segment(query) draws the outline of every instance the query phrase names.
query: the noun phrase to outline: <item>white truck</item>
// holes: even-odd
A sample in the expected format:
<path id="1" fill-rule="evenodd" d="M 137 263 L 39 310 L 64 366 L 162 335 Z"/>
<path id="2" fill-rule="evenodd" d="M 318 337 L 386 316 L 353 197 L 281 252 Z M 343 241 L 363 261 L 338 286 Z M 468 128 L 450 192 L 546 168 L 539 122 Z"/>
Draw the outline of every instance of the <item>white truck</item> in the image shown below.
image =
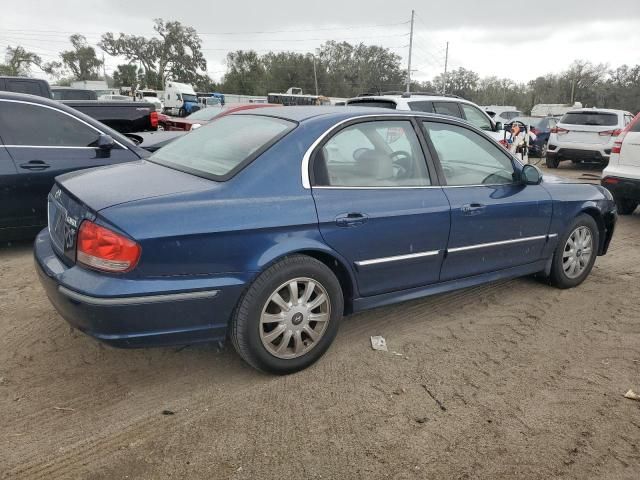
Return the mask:
<path id="1" fill-rule="evenodd" d="M 183 117 L 200 109 L 196 93 L 192 86 L 190 85 L 173 81 L 167 81 L 162 101 L 164 105 L 164 113 L 171 115 Z"/>
<path id="2" fill-rule="evenodd" d="M 164 112 L 164 106 L 161 100 L 160 100 L 158 92 L 154 90 L 146 89 L 136 90 L 134 98 L 135 101 L 140 101 L 155 104 L 157 112 Z"/>

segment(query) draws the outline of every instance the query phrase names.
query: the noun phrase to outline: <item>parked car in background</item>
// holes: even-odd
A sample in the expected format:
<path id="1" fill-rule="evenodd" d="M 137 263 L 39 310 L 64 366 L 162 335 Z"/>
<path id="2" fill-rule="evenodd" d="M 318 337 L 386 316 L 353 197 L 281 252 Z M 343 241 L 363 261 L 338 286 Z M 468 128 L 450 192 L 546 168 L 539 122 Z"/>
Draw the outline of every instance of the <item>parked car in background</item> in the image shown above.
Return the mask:
<path id="1" fill-rule="evenodd" d="M 510 106 L 489 105 L 481 108 L 496 122 L 500 122 L 504 124 L 515 118 L 523 115 L 521 111 L 517 110 L 515 106 Z"/>
<path id="2" fill-rule="evenodd" d="M 49 84 L 46 80 L 33 78 L 6 76 L 0 76 L 0 91 L 6 91 L 41 96 L 47 98 L 52 98 L 52 93 Z"/>
<path id="3" fill-rule="evenodd" d="M 59 100 L 98 100 L 98 95 L 94 90 L 82 89 L 78 88 L 55 86 L 51 86 L 52 94 L 52 98 Z"/>
<path id="4" fill-rule="evenodd" d="M 556 169 L 562 160 L 570 160 L 574 162 L 596 163 L 604 166 L 608 164 L 614 143 L 616 138 L 634 117 L 629 111 L 592 108 L 574 109 L 563 115 L 556 126 L 551 129 L 546 160 L 547 167 Z"/>
<path id="5" fill-rule="evenodd" d="M 606 253 L 617 219 L 612 195 L 600 185 L 572 183 L 542 174 L 534 165 L 523 165 L 476 127 L 459 118 L 388 109 L 298 106 L 247 110 L 223 116 L 160 149 L 146 161 L 60 176 L 49 196 L 49 227 L 39 234 L 33 247 L 39 277 L 53 305 L 74 327 L 105 342 L 123 347 L 177 344 L 230 339 L 239 353 L 250 365 L 279 375 L 301 370 L 319 359 L 332 343 L 344 314 L 498 280 L 539 273 L 560 289 L 578 286 L 589 274 L 597 257 Z"/>
<path id="6" fill-rule="evenodd" d="M 346 106 L 377 107 L 403 111 L 416 111 L 432 113 L 463 119 L 485 132 L 498 141 L 502 139 L 502 124 L 496 122 L 482 109 L 478 105 L 454 95 L 441 95 L 430 93 L 410 93 L 392 92 L 387 94 L 377 95 L 364 95 L 346 100 Z"/>
<path id="7" fill-rule="evenodd" d="M 602 185 L 611 191 L 617 204 L 618 212 L 623 215 L 633 214 L 640 202 L 640 113 L 625 128 L 615 141 L 610 158 L 609 164 L 602 172 Z"/>
<path id="8" fill-rule="evenodd" d="M 228 104 L 224 106 L 213 106 L 197 111 L 184 118 L 170 117 L 164 120 L 164 129 L 168 131 L 188 131 L 199 127 L 208 123 L 217 117 L 244 110 L 249 110 L 258 108 L 278 106 L 273 104 Z"/>
<path id="9" fill-rule="evenodd" d="M 555 128 L 557 124 L 557 120 L 552 117 L 521 117 L 515 117 L 505 124 L 505 130 L 509 131 L 513 123 L 516 122 L 527 125 L 530 132 L 534 134 L 536 138 L 529 143 L 529 154 L 535 156 L 542 158 L 546 156 L 549 137 L 552 128 Z"/>
<path id="10" fill-rule="evenodd" d="M 153 104 L 130 101 L 87 101 L 73 100 L 62 102 L 65 104 L 88 115 L 121 133 L 126 133 L 157 130 L 158 125 L 158 115 Z"/>
<path id="11" fill-rule="evenodd" d="M 71 171 L 138 160 L 146 153 L 117 132 L 87 116 L 59 102 L 37 96 L 0 92 L 0 238 L 7 240 L 33 236 L 47 223 L 47 196 L 53 185 L 55 176 Z"/>
<path id="12" fill-rule="evenodd" d="M 140 101 L 154 104 L 158 113 L 163 112 L 164 108 L 164 103 L 160 100 L 158 92 L 154 90 L 137 90 L 134 97 L 135 101 Z"/>

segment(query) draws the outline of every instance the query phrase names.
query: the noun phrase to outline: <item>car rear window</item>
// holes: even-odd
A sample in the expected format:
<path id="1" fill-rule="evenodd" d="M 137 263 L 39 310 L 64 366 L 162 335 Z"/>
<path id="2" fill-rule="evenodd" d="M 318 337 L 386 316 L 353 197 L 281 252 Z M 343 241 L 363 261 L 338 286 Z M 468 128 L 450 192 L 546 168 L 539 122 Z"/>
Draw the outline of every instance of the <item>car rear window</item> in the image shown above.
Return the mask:
<path id="1" fill-rule="evenodd" d="M 348 106 L 369 107 L 373 107 L 393 109 L 395 110 L 397 106 L 395 102 L 391 100 L 379 100 L 368 99 L 364 100 L 353 100 L 348 102 Z"/>
<path id="2" fill-rule="evenodd" d="M 169 144 L 152 155 L 148 160 L 185 172 L 219 181 L 225 181 L 262 153 L 274 143 L 296 127 L 296 123 L 286 120 L 272 117 L 253 115 L 228 115 L 220 118 L 201 128 L 197 129 Z"/>
<path id="3" fill-rule="evenodd" d="M 560 122 L 561 123 L 577 125 L 594 126 L 616 126 L 618 123 L 618 115 L 614 113 L 596 112 L 569 112 L 563 116 Z"/>

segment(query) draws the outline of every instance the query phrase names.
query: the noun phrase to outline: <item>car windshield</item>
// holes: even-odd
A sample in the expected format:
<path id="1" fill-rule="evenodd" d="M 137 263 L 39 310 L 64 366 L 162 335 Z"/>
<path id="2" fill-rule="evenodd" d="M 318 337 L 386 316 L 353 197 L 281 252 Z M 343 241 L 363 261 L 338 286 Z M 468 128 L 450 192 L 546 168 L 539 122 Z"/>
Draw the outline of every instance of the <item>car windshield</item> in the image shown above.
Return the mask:
<path id="1" fill-rule="evenodd" d="M 166 146 L 150 157 L 151 161 L 185 172 L 218 180 L 226 180 L 247 163 L 258 156 L 272 144 L 294 128 L 296 124 L 290 121 L 271 117 L 252 115 L 229 115 L 218 119 L 206 126 L 191 132 Z"/>
<path id="2" fill-rule="evenodd" d="M 560 121 L 560 123 L 577 125 L 594 126 L 616 126 L 618 123 L 618 115 L 614 113 L 599 112 L 596 111 L 592 112 L 570 112 L 564 115 Z"/>
<path id="3" fill-rule="evenodd" d="M 182 95 L 183 101 L 187 102 L 197 102 L 197 98 L 196 95 L 184 93 Z"/>
<path id="4" fill-rule="evenodd" d="M 224 110 L 218 107 L 209 107 L 197 111 L 185 117 L 189 120 L 210 121 L 218 115 Z"/>

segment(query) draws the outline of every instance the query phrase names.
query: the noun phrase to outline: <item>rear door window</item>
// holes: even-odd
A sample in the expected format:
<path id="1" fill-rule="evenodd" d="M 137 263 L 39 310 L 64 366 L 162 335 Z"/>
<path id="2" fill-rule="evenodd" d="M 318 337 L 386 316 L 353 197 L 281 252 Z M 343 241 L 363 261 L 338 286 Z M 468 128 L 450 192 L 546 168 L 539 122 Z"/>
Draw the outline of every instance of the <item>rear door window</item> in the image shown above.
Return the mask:
<path id="1" fill-rule="evenodd" d="M 459 118 L 463 118 L 462 114 L 458 105 L 456 102 L 433 102 L 434 113 L 444 115 L 451 116 Z"/>
<path id="2" fill-rule="evenodd" d="M 614 113 L 602 112 L 593 111 L 595 112 L 570 112 L 564 115 L 561 120 L 561 123 L 574 125 L 589 126 L 616 126 L 618 123 L 618 115 Z"/>
<path id="3" fill-rule="evenodd" d="M 433 113 L 433 107 L 432 102 L 428 101 L 410 101 L 412 102 L 408 102 L 409 108 L 413 111 L 417 111 Z"/>
<path id="4" fill-rule="evenodd" d="M 345 128 L 337 133 L 317 152 L 313 163 L 314 185 L 319 186 L 350 187 L 402 187 L 427 186 L 431 184 L 424 156 L 416 134 L 410 121 L 380 121 L 359 123 Z"/>
<path id="5" fill-rule="evenodd" d="M 470 105 L 462 103 L 461 106 L 464 112 L 467 121 L 475 126 L 480 129 L 487 131 L 492 131 L 493 129 L 489 118 L 478 109 Z"/>
<path id="6" fill-rule="evenodd" d="M 60 147 L 90 147 L 95 146 L 100 135 L 98 131 L 71 116 L 56 109 L 25 103 L 0 101 L 0 129 L 5 144 L 9 146 L 37 146 Z"/>

